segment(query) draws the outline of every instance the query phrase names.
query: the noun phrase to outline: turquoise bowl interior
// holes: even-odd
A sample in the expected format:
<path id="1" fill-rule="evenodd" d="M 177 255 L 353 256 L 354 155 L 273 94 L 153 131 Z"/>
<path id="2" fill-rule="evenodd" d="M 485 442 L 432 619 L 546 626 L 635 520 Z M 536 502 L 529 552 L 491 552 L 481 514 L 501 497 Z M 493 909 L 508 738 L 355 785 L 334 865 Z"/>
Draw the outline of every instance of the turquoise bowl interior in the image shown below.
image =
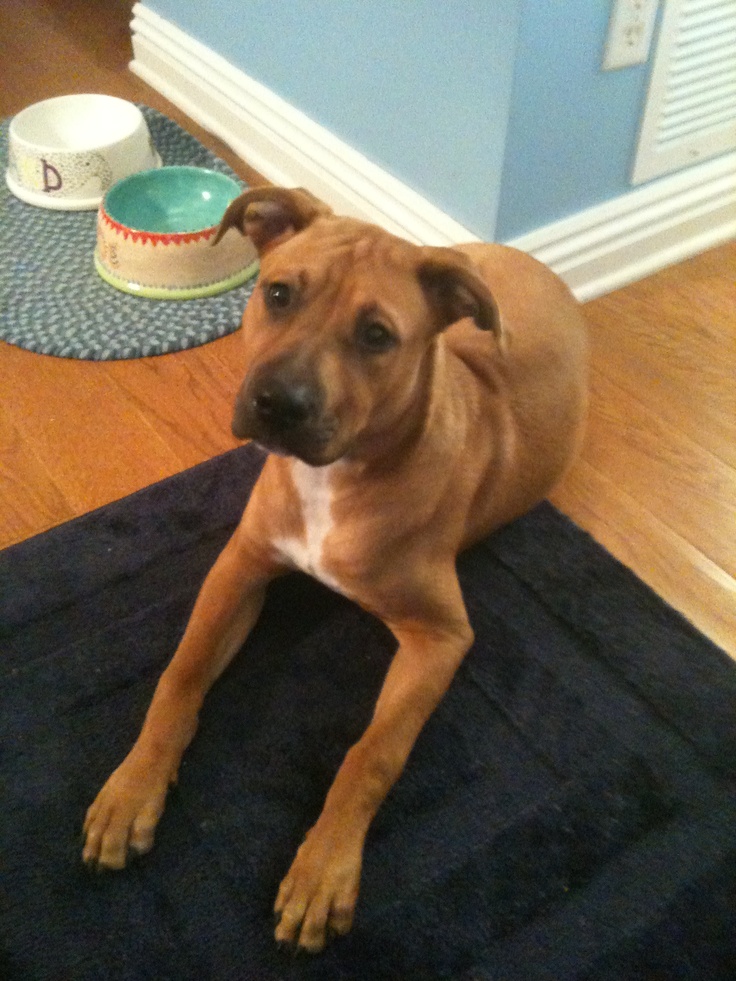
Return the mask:
<path id="1" fill-rule="evenodd" d="M 121 180 L 106 193 L 103 209 L 113 221 L 133 230 L 161 234 L 198 232 L 213 227 L 219 223 L 228 204 L 242 192 L 239 184 L 227 176 L 204 168 L 181 166 L 171 166 L 139 172 Z"/>

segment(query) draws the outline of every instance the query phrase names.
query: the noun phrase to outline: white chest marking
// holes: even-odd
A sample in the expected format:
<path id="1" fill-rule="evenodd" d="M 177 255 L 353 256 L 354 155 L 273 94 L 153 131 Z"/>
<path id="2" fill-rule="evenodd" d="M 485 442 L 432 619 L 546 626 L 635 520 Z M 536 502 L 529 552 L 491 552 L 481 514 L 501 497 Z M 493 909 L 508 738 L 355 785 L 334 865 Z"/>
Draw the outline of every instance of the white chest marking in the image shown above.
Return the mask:
<path id="1" fill-rule="evenodd" d="M 277 539 L 274 544 L 286 559 L 299 569 L 318 579 L 331 588 L 340 591 L 340 584 L 324 570 L 323 555 L 324 544 L 333 524 L 331 513 L 331 477 L 332 465 L 314 468 L 295 459 L 292 464 L 291 474 L 300 500 L 305 532 L 304 540 L 292 537 Z"/>

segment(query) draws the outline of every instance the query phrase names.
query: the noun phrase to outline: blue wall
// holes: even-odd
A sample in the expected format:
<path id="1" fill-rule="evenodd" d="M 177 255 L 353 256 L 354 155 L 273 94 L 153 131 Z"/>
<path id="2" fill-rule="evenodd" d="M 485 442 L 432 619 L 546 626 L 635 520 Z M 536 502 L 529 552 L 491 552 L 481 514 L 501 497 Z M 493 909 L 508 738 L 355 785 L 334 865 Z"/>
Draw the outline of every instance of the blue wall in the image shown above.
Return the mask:
<path id="1" fill-rule="evenodd" d="M 646 65 L 602 74 L 600 67 L 610 8 L 609 0 L 310 0 L 147 0 L 149 7 L 220 54 L 485 239 L 505 240 L 630 190 L 629 177 L 648 74 Z"/>
<path id="2" fill-rule="evenodd" d="M 497 210 L 521 0 L 378 0 L 150 0 L 146 5 L 218 53 L 481 236 L 492 234 Z"/>
<path id="3" fill-rule="evenodd" d="M 503 241 L 631 190 L 630 176 L 649 76 L 649 66 L 636 66 L 609 72 L 600 71 L 611 4 L 602 0 L 527 0 L 522 14 L 495 236 Z"/>

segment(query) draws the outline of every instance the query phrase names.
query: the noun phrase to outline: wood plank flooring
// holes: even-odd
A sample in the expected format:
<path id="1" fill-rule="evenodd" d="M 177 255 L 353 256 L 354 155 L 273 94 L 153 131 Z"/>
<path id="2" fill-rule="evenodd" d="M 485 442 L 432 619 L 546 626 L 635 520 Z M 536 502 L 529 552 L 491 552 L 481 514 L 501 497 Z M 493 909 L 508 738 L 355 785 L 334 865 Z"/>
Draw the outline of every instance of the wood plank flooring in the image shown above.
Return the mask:
<path id="1" fill-rule="evenodd" d="M 736 654 L 736 243 L 730 243 L 586 305 L 592 344 L 591 410 L 588 434 L 582 456 L 553 496 L 552 501 L 732 655 Z M 239 338 L 236 334 L 197 349 L 173 355 L 123 362 L 89 363 L 39 356 L 0 342 L 0 547 L 14 543 L 235 446 L 229 427 L 232 401 L 239 382 Z M 128 71 L 130 0 L 24 0 L 23 4 L 0 4 L 0 114 L 6 118 L 37 99 L 74 91 L 101 91 L 153 105 L 179 121 L 252 183 L 260 180 L 252 169 Z"/>
<path id="2" fill-rule="evenodd" d="M 736 246 L 731 242 L 586 305 L 592 348 L 591 406 L 587 439 L 580 460 L 551 499 L 728 652 L 736 656 Z"/>

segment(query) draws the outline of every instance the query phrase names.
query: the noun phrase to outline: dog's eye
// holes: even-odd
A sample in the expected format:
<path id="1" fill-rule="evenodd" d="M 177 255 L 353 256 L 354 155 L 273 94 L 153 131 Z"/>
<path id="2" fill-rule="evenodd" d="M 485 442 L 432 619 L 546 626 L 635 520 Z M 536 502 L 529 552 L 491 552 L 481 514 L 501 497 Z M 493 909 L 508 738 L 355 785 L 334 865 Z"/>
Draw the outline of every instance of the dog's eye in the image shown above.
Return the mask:
<path id="1" fill-rule="evenodd" d="M 357 331 L 357 340 L 361 347 L 372 353 L 382 353 L 389 350 L 397 344 L 397 339 L 388 328 L 378 321 L 369 321 L 359 325 Z"/>
<path id="2" fill-rule="evenodd" d="M 273 310 L 284 310 L 290 305 L 292 297 L 291 288 L 285 283 L 277 282 L 269 283 L 266 289 L 266 301 L 269 308 Z"/>

